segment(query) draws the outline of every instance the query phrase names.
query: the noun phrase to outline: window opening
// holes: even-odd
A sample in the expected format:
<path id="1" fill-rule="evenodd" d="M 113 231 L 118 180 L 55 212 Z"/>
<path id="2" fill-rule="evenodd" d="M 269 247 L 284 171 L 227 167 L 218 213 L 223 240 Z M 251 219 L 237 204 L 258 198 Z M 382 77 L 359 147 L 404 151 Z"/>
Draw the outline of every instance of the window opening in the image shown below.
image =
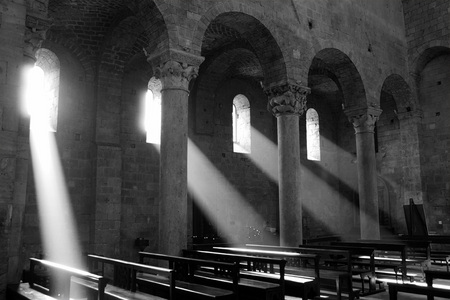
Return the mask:
<path id="1" fill-rule="evenodd" d="M 319 118 L 318 114 L 316 110 L 311 108 L 307 110 L 306 115 L 307 137 L 307 159 L 314 161 L 320 161 L 321 157 L 320 148 L 320 137 Z"/>
<path id="2" fill-rule="evenodd" d="M 161 138 L 161 81 L 153 77 L 149 80 L 145 101 L 145 119 L 146 141 L 147 143 L 160 144 Z"/>
<path id="3" fill-rule="evenodd" d="M 233 130 L 233 151 L 237 153 L 251 153 L 251 135 L 250 112 L 250 104 L 247 98 L 243 95 L 239 93 L 233 100 L 232 122 Z"/>
<path id="4" fill-rule="evenodd" d="M 30 116 L 30 129 L 34 129 L 39 128 L 54 132 L 58 131 L 57 130 L 58 104 L 59 100 L 60 69 L 60 62 L 56 55 L 51 51 L 42 47 L 36 54 L 37 60 L 34 67 L 29 74 L 26 90 L 26 102 L 27 110 Z"/>

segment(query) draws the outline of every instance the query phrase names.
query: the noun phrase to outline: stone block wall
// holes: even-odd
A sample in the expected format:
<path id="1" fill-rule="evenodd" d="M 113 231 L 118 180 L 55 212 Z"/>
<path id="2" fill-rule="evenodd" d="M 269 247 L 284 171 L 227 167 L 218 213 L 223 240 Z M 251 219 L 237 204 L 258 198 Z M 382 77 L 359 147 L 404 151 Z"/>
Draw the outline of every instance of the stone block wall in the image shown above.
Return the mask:
<path id="1" fill-rule="evenodd" d="M 211 203 L 211 211 L 217 211 L 212 215 L 208 215 L 208 219 L 221 218 L 227 218 L 221 223 L 228 224 L 228 228 L 218 228 L 219 232 L 222 236 L 231 235 L 235 237 L 235 241 L 245 243 L 248 236 L 248 228 L 250 227 L 262 230 L 265 224 L 270 227 L 276 228 L 278 223 L 278 190 L 274 181 L 277 176 L 277 157 L 275 153 L 261 147 L 261 145 L 276 145 L 274 118 L 266 108 L 267 101 L 261 87 L 254 83 L 235 79 L 223 83 L 217 90 L 213 101 L 210 105 L 213 109 L 200 111 L 202 119 L 212 119 L 214 123 L 211 134 L 205 136 L 203 128 L 197 128 L 203 123 L 190 124 L 192 133 L 190 137 L 216 169 L 223 177 L 222 187 L 228 188 L 235 191 L 224 195 L 217 194 L 213 199 L 208 199 Z M 233 98 L 239 94 L 246 96 L 250 103 L 250 123 L 252 128 L 251 139 L 251 154 L 233 153 L 232 114 Z M 204 180 L 208 180 L 209 173 L 200 174 L 194 176 L 205 176 Z M 271 174 L 264 173 L 260 164 L 266 164 L 266 171 Z M 239 199 L 231 199 L 234 193 L 240 195 Z M 224 208 L 221 202 L 228 203 Z M 198 201 L 194 196 L 192 201 Z M 250 211 L 244 208 L 250 206 Z M 199 103 L 199 98 L 194 102 Z M 205 126 L 211 126 L 205 122 Z"/>
<path id="2" fill-rule="evenodd" d="M 419 54 L 431 45 L 440 45 L 442 40 L 444 45 L 449 46 L 450 29 L 449 12 L 450 5 L 448 1 L 438 0 L 434 1 L 404 0 L 403 3 L 405 18 L 404 16 L 406 38 L 408 45 L 408 53 L 411 57 L 411 59 L 415 57 L 418 50 Z"/>
<path id="3" fill-rule="evenodd" d="M 425 195 L 424 200 L 424 206 L 427 211 L 429 230 L 440 234 L 447 233 L 450 228 L 450 221 L 449 217 L 450 211 L 450 157 L 449 153 L 450 137 L 450 120 L 446 117 L 450 112 L 450 105 L 449 101 L 450 89 L 450 83 L 449 78 L 450 72 L 448 66 L 450 62 L 450 54 L 445 54 L 434 59 L 427 64 L 421 74 L 420 91 L 420 103 L 423 110 L 423 115 L 421 137 L 421 160 L 422 172 L 421 176 Z"/>

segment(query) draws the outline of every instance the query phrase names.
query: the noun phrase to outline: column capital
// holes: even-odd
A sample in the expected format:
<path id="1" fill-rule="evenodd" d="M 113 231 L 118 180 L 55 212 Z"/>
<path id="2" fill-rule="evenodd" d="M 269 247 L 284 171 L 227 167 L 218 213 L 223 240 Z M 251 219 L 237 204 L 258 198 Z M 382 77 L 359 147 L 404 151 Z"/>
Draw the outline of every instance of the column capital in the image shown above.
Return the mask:
<path id="1" fill-rule="evenodd" d="M 198 68 L 205 58 L 183 51 L 174 49 L 170 49 L 164 52 L 149 55 L 144 48 L 144 52 L 147 57 L 147 61 L 151 64 L 154 71 L 154 75 L 156 78 L 161 80 L 162 86 L 162 91 L 169 89 L 177 89 L 189 92 L 188 88 L 190 80 L 198 76 Z"/>
<path id="2" fill-rule="evenodd" d="M 46 37 L 46 33 L 52 25 L 52 20 L 38 14 L 28 13 L 26 16 L 25 24 L 24 45 L 24 55 L 36 62 L 36 53 L 41 47 L 42 43 Z"/>
<path id="3" fill-rule="evenodd" d="M 368 107 L 364 108 L 350 108 L 343 111 L 347 116 L 350 122 L 353 124 L 356 134 L 361 133 L 374 133 L 374 128 L 377 121 L 382 112 L 381 108 L 375 107 Z"/>
<path id="4" fill-rule="evenodd" d="M 285 83 L 280 85 L 275 86 L 264 89 L 265 94 L 267 95 L 269 99 L 267 107 L 270 112 L 276 117 L 283 115 L 296 115 L 301 116 L 305 112 L 306 108 L 306 97 L 310 92 L 310 88 L 301 85 L 296 83 Z"/>

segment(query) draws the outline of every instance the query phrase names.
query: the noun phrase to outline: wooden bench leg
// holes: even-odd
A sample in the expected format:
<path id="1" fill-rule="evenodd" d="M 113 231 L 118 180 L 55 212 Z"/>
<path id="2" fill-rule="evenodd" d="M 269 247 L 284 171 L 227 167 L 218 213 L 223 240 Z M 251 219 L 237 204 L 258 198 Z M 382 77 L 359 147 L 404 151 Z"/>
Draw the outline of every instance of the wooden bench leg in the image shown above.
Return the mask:
<path id="1" fill-rule="evenodd" d="M 362 286 L 361 284 L 361 290 L 363 294 L 365 291 L 364 282 L 364 278 L 368 275 L 364 274 L 361 274 L 360 276 L 361 282 Z M 368 276 L 368 277 L 370 281 L 370 276 Z M 369 285 L 369 291 L 370 289 L 370 283 Z"/>
<path id="2" fill-rule="evenodd" d="M 392 286 L 389 286 L 389 300 L 397 300 L 397 289 Z"/>
<path id="3" fill-rule="evenodd" d="M 339 276 L 336 280 L 336 288 L 337 296 L 338 300 L 341 300 L 341 279 Z"/>

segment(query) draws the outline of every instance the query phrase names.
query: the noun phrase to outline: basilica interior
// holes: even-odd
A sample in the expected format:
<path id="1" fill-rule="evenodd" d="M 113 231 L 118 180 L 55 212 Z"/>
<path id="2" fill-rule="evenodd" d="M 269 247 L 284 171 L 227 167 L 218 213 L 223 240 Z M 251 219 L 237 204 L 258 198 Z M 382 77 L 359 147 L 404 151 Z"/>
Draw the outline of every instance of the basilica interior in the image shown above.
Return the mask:
<path id="1" fill-rule="evenodd" d="M 446 0 L 216 0 L 0 0 L 0 300 L 7 299 L 7 287 L 19 284 L 30 267 L 29 258 L 45 259 L 79 268 L 86 253 L 137 262 L 140 250 L 179 257 L 184 249 L 215 245 L 239 246 L 249 244 L 292 247 L 330 241 L 404 241 L 404 237 L 430 237 L 431 250 L 445 251 L 450 244 L 450 76 L 450 1 Z M 447 274 L 450 251 L 447 255 Z"/>

